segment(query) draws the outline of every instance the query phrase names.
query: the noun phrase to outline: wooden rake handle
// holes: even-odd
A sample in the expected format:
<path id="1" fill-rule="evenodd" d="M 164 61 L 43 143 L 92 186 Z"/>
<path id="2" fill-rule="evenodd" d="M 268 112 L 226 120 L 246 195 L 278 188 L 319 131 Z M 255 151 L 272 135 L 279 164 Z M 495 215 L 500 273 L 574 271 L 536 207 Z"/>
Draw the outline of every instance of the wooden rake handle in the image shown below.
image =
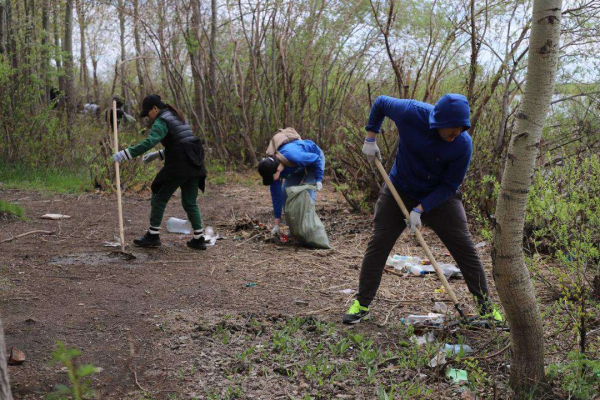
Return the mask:
<path id="1" fill-rule="evenodd" d="M 125 252 L 124 228 L 123 225 L 122 201 L 121 196 L 121 185 L 120 178 L 119 163 L 115 161 L 115 172 L 116 180 L 117 196 L 118 206 L 119 228 L 120 237 L 121 245 L 122 252 Z M 116 101 L 113 100 L 113 108 L 112 106 L 113 119 L 114 148 L 115 153 L 119 151 L 118 137 L 117 120 L 117 110 Z"/>
<path id="2" fill-rule="evenodd" d="M 448 293 L 456 309 L 463 318 L 465 317 L 457 298 L 454 292 L 450 286 L 447 280 L 429 248 L 424 239 L 419 229 L 415 228 L 415 235 L 421 246 L 424 250 L 428 258 L 431 262 L 438 277 Z M 390 179 L 385 169 L 378 158 L 375 156 L 375 164 L 386 184 L 399 206 L 406 219 L 409 220 L 410 216 L 408 211 L 397 191 Z"/>

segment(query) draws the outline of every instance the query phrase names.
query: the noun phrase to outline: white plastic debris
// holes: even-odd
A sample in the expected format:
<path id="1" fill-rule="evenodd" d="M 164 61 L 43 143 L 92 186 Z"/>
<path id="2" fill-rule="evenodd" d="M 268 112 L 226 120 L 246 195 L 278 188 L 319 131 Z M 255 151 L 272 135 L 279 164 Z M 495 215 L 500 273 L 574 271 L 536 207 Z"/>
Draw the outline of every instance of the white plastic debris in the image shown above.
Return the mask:
<path id="1" fill-rule="evenodd" d="M 444 315 L 436 313 L 429 313 L 426 315 L 411 315 L 407 316 L 406 321 L 405 319 L 407 325 L 424 324 L 439 324 L 443 323 L 444 319 Z"/>
<path id="2" fill-rule="evenodd" d="M 444 350 L 448 352 L 452 355 L 457 355 L 460 353 L 461 349 L 463 350 L 465 354 L 472 353 L 473 349 L 469 346 L 464 344 L 453 344 L 455 345 L 449 344 L 445 344 L 444 346 Z"/>
<path id="3" fill-rule="evenodd" d="M 166 225 L 167 231 L 171 233 L 190 234 L 191 230 L 191 225 L 189 221 L 173 217 L 170 217 L 167 221 Z"/>
<path id="4" fill-rule="evenodd" d="M 447 304 L 443 302 L 435 302 L 434 307 L 434 311 L 438 312 L 436 313 L 447 314 L 449 309 Z"/>
<path id="5" fill-rule="evenodd" d="M 429 362 L 429 366 L 432 368 L 443 365 L 447 363 L 446 358 L 446 352 L 444 349 L 440 349 L 437 353 Z"/>
<path id="6" fill-rule="evenodd" d="M 443 273 L 446 278 L 458 277 L 462 277 L 462 274 L 459 268 L 452 264 L 446 263 L 448 264 L 441 264 L 439 265 L 442 270 Z"/>
<path id="7" fill-rule="evenodd" d="M 58 220 L 69 219 L 72 217 L 68 215 L 58 214 L 54 214 L 51 213 L 43 215 L 39 218 L 53 220 Z"/>
<path id="8" fill-rule="evenodd" d="M 419 346 L 421 346 L 427 343 L 433 343 L 435 340 L 433 333 L 434 332 L 429 332 L 421 336 L 412 336 L 410 339 L 411 341 Z"/>
<path id="9" fill-rule="evenodd" d="M 485 247 L 487 243 L 484 241 L 480 242 L 475 245 L 475 248 L 480 248 Z"/>
<path id="10" fill-rule="evenodd" d="M 353 289 L 342 289 L 344 290 L 340 290 L 340 293 L 347 295 L 353 294 L 356 291 Z"/>
<path id="11" fill-rule="evenodd" d="M 214 246 L 217 240 L 222 239 L 219 235 L 215 233 L 213 227 L 209 226 L 205 228 L 204 232 L 205 242 L 207 246 Z"/>

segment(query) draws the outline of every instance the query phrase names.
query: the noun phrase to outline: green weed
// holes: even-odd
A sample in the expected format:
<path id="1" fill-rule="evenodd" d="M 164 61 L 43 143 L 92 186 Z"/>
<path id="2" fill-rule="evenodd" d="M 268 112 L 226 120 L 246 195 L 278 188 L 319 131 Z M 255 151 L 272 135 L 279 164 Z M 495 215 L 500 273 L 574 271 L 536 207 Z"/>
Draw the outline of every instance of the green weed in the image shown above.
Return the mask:
<path id="1" fill-rule="evenodd" d="M 27 190 L 33 190 L 44 193 L 81 193 L 92 189 L 91 185 L 84 172 L 80 171 L 61 170 L 51 169 L 28 169 L 0 164 L 0 181 L 3 187 Z"/>
<path id="2" fill-rule="evenodd" d="M 12 217 L 18 219 L 23 220 L 25 219 L 24 214 L 25 214 L 23 208 L 18 205 L 1 200 L 0 201 L 0 219 L 4 216 Z"/>
<path id="3" fill-rule="evenodd" d="M 49 400 L 56 400 L 71 399 L 78 400 L 90 398 L 94 395 L 94 391 L 90 388 L 91 380 L 87 378 L 97 371 L 98 373 L 98 368 L 90 364 L 77 365 L 76 360 L 81 354 L 81 350 L 66 347 L 61 341 L 57 341 L 55 349 L 52 353 L 52 360 L 56 363 L 62 364 L 66 369 L 71 386 L 61 385 L 57 385 L 55 391 L 46 398 Z"/>

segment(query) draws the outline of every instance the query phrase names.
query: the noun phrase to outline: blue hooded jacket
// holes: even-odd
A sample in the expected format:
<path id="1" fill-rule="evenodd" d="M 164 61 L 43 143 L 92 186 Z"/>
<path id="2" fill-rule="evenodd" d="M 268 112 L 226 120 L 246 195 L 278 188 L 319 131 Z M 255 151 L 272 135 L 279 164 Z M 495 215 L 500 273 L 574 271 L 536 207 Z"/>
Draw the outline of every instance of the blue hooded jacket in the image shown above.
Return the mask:
<path id="1" fill-rule="evenodd" d="M 398 99 L 382 95 L 376 99 L 371 110 L 366 130 L 378 133 L 385 117 L 392 119 L 398 128 L 399 136 L 398 151 L 390 174 L 390 178 L 395 187 L 408 196 L 420 202 L 426 212 L 436 207 L 455 194 L 464 179 L 470 163 L 472 152 L 471 136 L 465 131 L 470 127 L 470 108 L 465 96 L 457 94 L 445 94 L 434 106 L 414 100 Z M 463 127 L 464 131 L 451 142 L 444 141 L 436 128 Z"/>
<path id="2" fill-rule="evenodd" d="M 316 182 L 322 182 L 324 174 L 322 154 L 322 150 L 311 140 L 297 140 L 280 146 L 278 150 L 289 162 L 295 165 L 294 167 L 285 167 L 280 174 L 280 179 L 273 182 L 270 186 L 270 190 L 272 199 L 275 218 L 281 218 L 283 205 L 283 199 L 281 181 L 283 179 L 297 173 L 304 173 L 306 168 L 315 168 L 315 174 Z"/>

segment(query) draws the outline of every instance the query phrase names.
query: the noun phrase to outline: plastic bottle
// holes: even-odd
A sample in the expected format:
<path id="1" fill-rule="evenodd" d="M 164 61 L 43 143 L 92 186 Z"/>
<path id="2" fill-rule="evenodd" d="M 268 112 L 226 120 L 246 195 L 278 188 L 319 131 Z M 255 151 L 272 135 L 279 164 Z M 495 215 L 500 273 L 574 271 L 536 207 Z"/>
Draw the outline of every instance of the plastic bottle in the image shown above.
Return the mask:
<path id="1" fill-rule="evenodd" d="M 166 227 L 168 232 L 175 233 L 186 234 L 190 234 L 191 230 L 191 225 L 189 221 L 177 218 L 172 217 L 167 220 Z"/>
<path id="2" fill-rule="evenodd" d="M 405 271 L 410 273 L 414 275 L 424 275 L 425 273 L 425 271 L 419 266 L 414 264 L 408 263 L 404 266 Z"/>
<path id="3" fill-rule="evenodd" d="M 426 315 L 411 315 L 407 316 L 406 321 L 406 325 L 412 325 L 420 323 L 425 323 L 438 324 L 443 323 L 444 319 L 444 315 L 433 313 L 429 313 Z"/>
<path id="4" fill-rule="evenodd" d="M 460 353 L 461 347 L 465 354 L 471 353 L 474 351 L 473 350 L 470 346 L 463 344 L 462 345 L 458 344 L 453 345 L 449 344 L 445 344 L 444 346 L 444 350 L 448 351 L 453 355 L 457 355 Z"/>

